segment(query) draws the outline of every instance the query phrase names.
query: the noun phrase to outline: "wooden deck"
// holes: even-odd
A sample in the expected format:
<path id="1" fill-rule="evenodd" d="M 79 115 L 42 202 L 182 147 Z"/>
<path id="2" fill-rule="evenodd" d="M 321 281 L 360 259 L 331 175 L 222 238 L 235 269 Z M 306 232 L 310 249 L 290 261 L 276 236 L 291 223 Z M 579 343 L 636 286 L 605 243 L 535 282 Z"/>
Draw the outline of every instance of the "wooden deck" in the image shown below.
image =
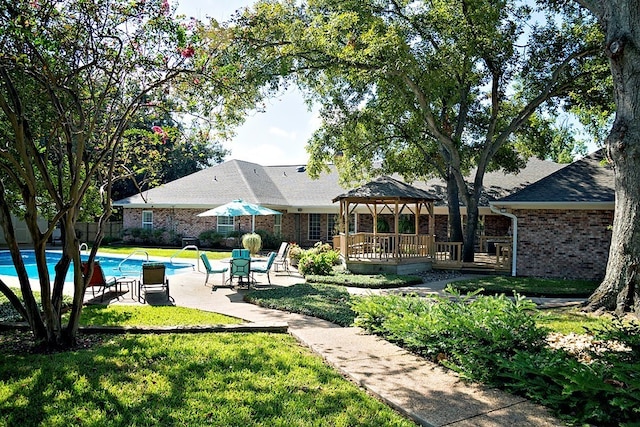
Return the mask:
<path id="1" fill-rule="evenodd" d="M 433 269 L 442 270 L 453 270 L 502 274 L 511 271 L 511 242 L 496 242 L 492 249 L 496 253 L 477 252 L 472 263 L 461 262 L 462 248 L 462 243 L 456 242 L 435 242 L 432 236 L 420 235 L 404 235 L 396 236 L 381 234 L 358 233 L 334 240 L 334 247 L 338 247 L 345 258 L 348 268 L 357 273 L 370 273 L 381 272 L 401 274 L 410 274 Z"/>

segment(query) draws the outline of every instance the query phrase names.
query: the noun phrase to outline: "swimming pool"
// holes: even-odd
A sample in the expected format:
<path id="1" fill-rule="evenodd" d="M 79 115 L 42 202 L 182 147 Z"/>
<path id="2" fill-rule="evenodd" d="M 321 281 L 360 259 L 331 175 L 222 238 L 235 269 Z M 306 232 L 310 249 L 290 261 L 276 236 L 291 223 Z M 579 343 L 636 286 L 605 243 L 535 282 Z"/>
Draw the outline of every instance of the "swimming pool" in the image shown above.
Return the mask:
<path id="1" fill-rule="evenodd" d="M 130 258 L 125 261 L 125 257 L 111 256 L 106 256 L 102 255 L 96 257 L 107 277 L 136 277 L 140 275 L 142 264 L 145 260 L 137 258 Z M 0 275 L 18 277 L 9 250 L 4 250 L 0 252 Z M 37 279 L 38 277 L 34 251 L 27 250 L 22 252 L 22 258 L 28 273 L 30 279 Z M 181 272 L 188 271 L 184 269 L 193 270 L 195 264 L 187 262 L 173 263 L 165 262 L 167 275 L 171 275 L 177 272 Z M 49 273 L 52 280 L 55 274 L 55 264 L 61 259 L 61 253 L 56 251 L 46 251 Z M 65 279 L 66 282 L 73 282 L 73 265 L 69 271 Z M 89 256 L 83 255 L 81 259 L 86 260 Z"/>

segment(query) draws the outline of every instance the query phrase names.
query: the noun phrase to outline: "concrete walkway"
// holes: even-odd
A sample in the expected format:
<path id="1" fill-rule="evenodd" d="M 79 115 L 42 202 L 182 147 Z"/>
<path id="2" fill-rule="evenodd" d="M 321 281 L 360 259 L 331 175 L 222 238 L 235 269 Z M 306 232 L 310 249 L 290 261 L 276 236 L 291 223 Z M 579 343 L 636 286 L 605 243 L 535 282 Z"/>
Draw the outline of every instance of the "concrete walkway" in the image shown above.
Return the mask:
<path id="1" fill-rule="evenodd" d="M 343 328 L 329 322 L 312 317 L 263 308 L 243 302 L 243 295 L 246 291 L 220 287 L 213 290 L 211 284 L 220 284 L 220 274 L 210 277 L 208 286 L 204 286 L 204 273 L 195 272 L 170 276 L 171 292 L 175 305 L 213 311 L 260 324 L 287 323 L 289 333 L 322 357 L 344 375 L 392 407 L 424 426 L 559 426 L 564 424 L 551 416 L 547 410 L 524 399 L 498 390 L 464 383 L 456 374 L 410 353 L 399 347 L 355 327 Z M 272 285 L 277 286 L 288 286 L 303 282 L 303 278 L 296 274 L 272 273 Z M 436 282 L 398 290 L 423 293 L 440 292 L 445 284 Z M 126 294 L 117 302 L 121 304 L 138 304 Z"/>

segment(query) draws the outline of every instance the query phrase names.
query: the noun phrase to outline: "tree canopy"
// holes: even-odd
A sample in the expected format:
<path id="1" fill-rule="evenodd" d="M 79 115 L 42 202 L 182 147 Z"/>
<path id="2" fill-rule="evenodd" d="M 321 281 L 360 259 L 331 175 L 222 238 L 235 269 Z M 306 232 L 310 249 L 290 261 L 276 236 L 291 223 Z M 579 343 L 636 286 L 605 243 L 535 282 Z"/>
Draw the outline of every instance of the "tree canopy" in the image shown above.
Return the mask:
<path id="1" fill-rule="evenodd" d="M 82 205 L 89 195 L 99 198 L 102 207 L 98 233 L 88 261 L 90 266 L 101 241 L 103 225 L 111 213 L 112 188 L 114 181 L 137 174 L 136 165 L 145 150 L 152 152 L 151 139 L 124 136 L 143 108 L 162 108 L 170 98 L 172 111 L 191 114 L 209 123 L 216 136 L 228 134 L 243 118 L 243 110 L 252 108 L 265 90 L 236 84 L 246 80 L 240 60 L 227 49 L 231 40 L 228 29 L 213 21 L 207 23 L 176 18 L 167 0 L 0 0 L 0 133 L 3 141 L 0 147 L 0 220 L 19 278 L 24 303 L 0 280 L 0 289 L 29 323 L 36 339 L 51 345 L 68 345 L 74 342 L 88 278 L 81 270 L 79 243 L 74 226 L 80 215 Z M 25 222 L 33 242 L 38 269 L 42 309 L 37 307 L 16 239 L 12 213 L 18 213 Z M 61 228 L 63 253 L 52 279 L 47 271 L 45 245 L 57 225 Z M 62 326 L 62 294 L 65 277 L 72 264 L 74 279 L 74 298 L 69 323 Z M 41 217 L 46 225 L 40 230 Z"/>
<path id="2" fill-rule="evenodd" d="M 578 99 L 574 94 L 583 93 L 607 72 L 599 51 L 603 36 L 593 18 L 579 11 L 534 11 L 528 3 L 510 0 L 439 0 L 427 2 L 399 0 L 336 1 L 332 0 L 260 2 L 237 18 L 236 36 L 256 64 L 281 76 L 287 76 L 304 90 L 309 100 L 321 104 L 322 125 L 307 146 L 311 156 L 309 171 L 313 174 L 321 173 L 329 162 L 335 162 L 344 180 L 361 179 L 376 171 L 399 172 L 411 180 L 440 175 L 447 183 L 450 209 L 457 209 L 460 196 L 467 209 L 464 260 L 472 260 L 480 197 L 485 173 L 492 170 L 518 171 L 529 155 L 548 156 L 556 150 L 558 157 L 576 145 L 570 133 L 558 128 L 554 119 L 560 111 L 575 105 L 588 105 L 589 98 Z M 451 212 L 458 219 L 452 223 L 455 239 L 462 238 L 459 213 Z"/>

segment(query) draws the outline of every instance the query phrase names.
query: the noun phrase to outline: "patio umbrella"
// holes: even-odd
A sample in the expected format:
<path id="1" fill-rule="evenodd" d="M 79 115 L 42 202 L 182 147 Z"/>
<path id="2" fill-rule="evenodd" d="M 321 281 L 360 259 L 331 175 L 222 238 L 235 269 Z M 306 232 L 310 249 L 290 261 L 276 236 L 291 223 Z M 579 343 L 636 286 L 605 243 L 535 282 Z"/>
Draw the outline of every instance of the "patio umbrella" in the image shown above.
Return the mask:
<path id="1" fill-rule="evenodd" d="M 237 199 L 225 204 L 196 215 L 200 217 L 215 216 L 225 216 L 229 217 L 248 216 L 252 216 L 252 231 L 255 231 L 255 216 L 260 215 L 279 215 L 282 213 L 259 205 L 246 202 L 240 199 Z"/>

